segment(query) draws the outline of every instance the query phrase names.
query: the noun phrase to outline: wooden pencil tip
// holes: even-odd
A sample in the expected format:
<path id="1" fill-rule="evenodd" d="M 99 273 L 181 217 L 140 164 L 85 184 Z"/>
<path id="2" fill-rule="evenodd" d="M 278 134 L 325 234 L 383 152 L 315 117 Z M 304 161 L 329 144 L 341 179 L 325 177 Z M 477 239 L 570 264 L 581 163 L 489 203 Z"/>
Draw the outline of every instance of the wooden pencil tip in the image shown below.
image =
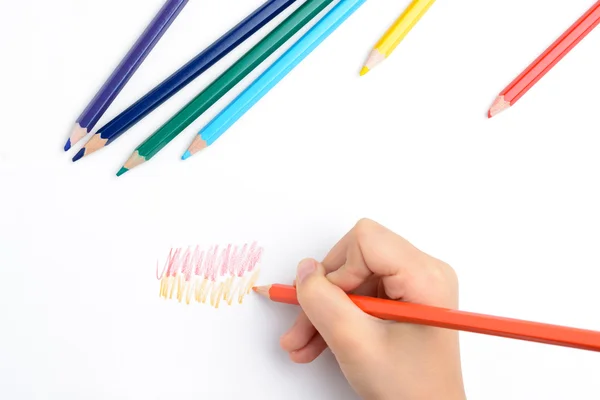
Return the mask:
<path id="1" fill-rule="evenodd" d="M 370 71 L 368 67 L 367 66 L 363 66 L 360 72 L 360 76 L 364 76 L 365 75 Z"/>
<path id="2" fill-rule="evenodd" d="M 140 155 L 138 150 L 137 149 L 125 163 L 121 169 L 117 174 L 117 176 L 120 176 L 130 170 L 142 164 L 146 161 L 146 159 Z"/>
<path id="3" fill-rule="evenodd" d="M 386 56 L 377 49 L 374 49 L 370 54 L 364 65 L 363 69 L 361 71 L 361 76 L 365 74 L 371 70 L 376 66 L 385 60 Z M 362 72 L 365 71 L 364 73 Z"/>
<path id="4" fill-rule="evenodd" d="M 268 298 L 270 297 L 269 294 L 270 286 L 256 286 L 252 288 L 254 292 L 255 292 L 260 295 Z"/>
<path id="5" fill-rule="evenodd" d="M 183 160 L 185 160 L 196 154 L 198 152 L 206 148 L 207 144 L 200 134 L 198 134 L 194 139 L 188 149 L 182 157 Z"/>
<path id="6" fill-rule="evenodd" d="M 503 111 L 511 107 L 511 106 L 510 102 L 506 101 L 503 95 L 501 95 L 496 98 L 494 102 L 490 108 L 488 112 L 488 118 L 491 118 Z"/>
<path id="7" fill-rule="evenodd" d="M 73 159 L 74 162 L 79 160 L 84 157 L 89 156 L 89 155 L 106 146 L 108 142 L 108 139 L 103 139 L 99 133 L 95 133 L 90 139 L 75 156 Z"/>
<path id="8" fill-rule="evenodd" d="M 88 130 L 87 129 L 80 126 L 79 123 L 76 123 L 72 130 L 72 131 L 64 147 L 64 150 L 67 151 L 74 145 L 82 139 L 88 134 Z"/>

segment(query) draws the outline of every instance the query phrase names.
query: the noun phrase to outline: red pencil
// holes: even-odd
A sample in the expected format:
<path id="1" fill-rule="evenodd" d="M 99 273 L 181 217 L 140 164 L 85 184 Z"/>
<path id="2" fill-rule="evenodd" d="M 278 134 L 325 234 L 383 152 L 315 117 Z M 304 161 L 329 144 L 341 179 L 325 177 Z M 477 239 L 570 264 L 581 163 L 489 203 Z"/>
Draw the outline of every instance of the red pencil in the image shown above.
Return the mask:
<path id="1" fill-rule="evenodd" d="M 524 71 L 500 93 L 489 110 L 488 117 L 490 118 L 507 109 L 513 105 L 555 65 L 591 31 L 600 23 L 600 1 L 598 1 L 558 39 Z"/>
<path id="2" fill-rule="evenodd" d="M 353 295 L 349 295 L 350 299 L 362 310 L 366 313 L 381 319 L 483 334 L 580 349 L 600 352 L 600 332 L 540 323 L 465 312 L 398 301 Z M 253 287 L 254 291 L 276 302 L 298 305 L 295 287 L 286 285 L 274 284 L 269 286 Z"/>

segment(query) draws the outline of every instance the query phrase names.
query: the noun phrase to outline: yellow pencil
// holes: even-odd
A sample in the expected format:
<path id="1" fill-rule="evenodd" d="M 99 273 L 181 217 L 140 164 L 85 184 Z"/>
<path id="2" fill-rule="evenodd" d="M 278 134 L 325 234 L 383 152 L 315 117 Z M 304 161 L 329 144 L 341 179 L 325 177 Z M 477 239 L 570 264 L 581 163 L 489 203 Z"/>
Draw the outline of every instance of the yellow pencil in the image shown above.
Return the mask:
<path id="1" fill-rule="evenodd" d="M 368 58 L 360 73 L 363 76 L 389 56 L 436 0 L 414 0 L 407 8 L 404 12 L 395 22 L 378 42 Z"/>

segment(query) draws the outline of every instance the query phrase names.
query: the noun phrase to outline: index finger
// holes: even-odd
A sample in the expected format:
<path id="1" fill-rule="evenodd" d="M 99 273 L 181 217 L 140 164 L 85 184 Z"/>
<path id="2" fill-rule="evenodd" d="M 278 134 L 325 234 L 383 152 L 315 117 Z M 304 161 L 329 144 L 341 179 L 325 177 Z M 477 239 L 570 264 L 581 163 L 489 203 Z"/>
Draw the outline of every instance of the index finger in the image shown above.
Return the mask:
<path id="1" fill-rule="evenodd" d="M 330 281 L 347 292 L 353 291 L 373 275 L 380 276 L 383 280 L 386 293 L 392 299 L 404 298 L 406 292 L 407 282 L 423 276 L 426 271 L 426 266 L 431 264 L 432 258 L 419 250 L 403 238 L 376 222 L 366 219 L 361 219 L 354 228 L 337 243 L 324 260 L 323 264 L 328 272 L 327 276 Z"/>
<path id="2" fill-rule="evenodd" d="M 346 262 L 347 256 L 347 250 L 350 244 L 354 241 L 353 237 L 352 237 L 356 228 L 356 224 L 352 229 L 343 236 L 332 248 L 323 260 L 322 263 L 327 273 L 334 271 L 340 268 Z"/>

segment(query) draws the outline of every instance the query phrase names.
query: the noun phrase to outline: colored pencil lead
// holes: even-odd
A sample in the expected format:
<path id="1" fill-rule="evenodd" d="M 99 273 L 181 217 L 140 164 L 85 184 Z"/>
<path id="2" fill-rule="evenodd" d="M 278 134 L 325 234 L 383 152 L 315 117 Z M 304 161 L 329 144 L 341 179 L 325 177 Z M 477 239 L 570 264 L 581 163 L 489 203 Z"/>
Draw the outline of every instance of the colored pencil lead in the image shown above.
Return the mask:
<path id="1" fill-rule="evenodd" d="M 117 172 L 116 176 L 119 177 L 129 171 L 128 170 L 128 169 L 124 167 L 123 167 Z"/>
<path id="2" fill-rule="evenodd" d="M 365 66 L 363 66 L 360 72 L 360 76 L 364 76 L 365 75 L 369 72 L 369 68 Z"/>
<path id="3" fill-rule="evenodd" d="M 82 150 L 81 148 L 77 154 L 72 158 L 72 161 L 75 162 L 81 159 L 85 154 L 85 150 L 83 147 Z"/>

